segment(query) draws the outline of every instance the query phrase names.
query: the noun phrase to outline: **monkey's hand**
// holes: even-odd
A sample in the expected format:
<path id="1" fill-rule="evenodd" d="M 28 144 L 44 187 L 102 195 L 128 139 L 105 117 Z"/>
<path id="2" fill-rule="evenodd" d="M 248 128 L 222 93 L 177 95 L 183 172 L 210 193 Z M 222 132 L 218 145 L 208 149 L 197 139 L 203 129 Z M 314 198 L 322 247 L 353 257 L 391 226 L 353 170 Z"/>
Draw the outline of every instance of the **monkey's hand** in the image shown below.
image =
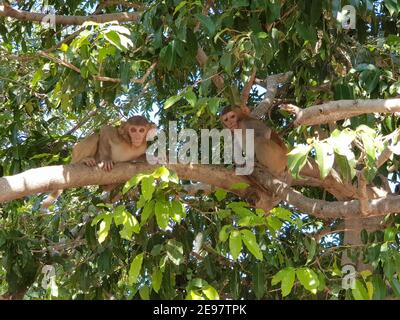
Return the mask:
<path id="1" fill-rule="evenodd" d="M 114 164 L 112 160 L 104 160 L 99 163 L 99 167 L 103 169 L 105 171 L 111 171 L 113 167 Z"/>
<path id="2" fill-rule="evenodd" d="M 95 165 L 97 164 L 94 158 L 90 157 L 83 159 L 82 162 L 83 163 L 88 166 L 91 167 L 97 166 Z"/>

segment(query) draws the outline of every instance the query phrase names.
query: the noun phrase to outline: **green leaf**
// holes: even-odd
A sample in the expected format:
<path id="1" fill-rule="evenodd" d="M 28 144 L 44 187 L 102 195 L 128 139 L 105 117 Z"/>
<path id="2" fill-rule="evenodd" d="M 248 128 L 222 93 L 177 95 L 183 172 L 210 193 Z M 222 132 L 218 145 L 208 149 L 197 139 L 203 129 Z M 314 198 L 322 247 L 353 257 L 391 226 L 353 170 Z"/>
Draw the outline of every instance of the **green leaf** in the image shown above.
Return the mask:
<path id="1" fill-rule="evenodd" d="M 372 136 L 369 134 L 362 132 L 361 134 L 360 132 L 361 140 L 362 138 L 364 148 L 368 157 L 368 161 L 371 163 L 373 163 L 376 159 L 375 142 Z"/>
<path id="2" fill-rule="evenodd" d="M 154 290 L 154 291 L 158 293 L 161 287 L 162 282 L 163 274 L 161 270 L 157 268 L 154 268 L 151 277 L 152 286 Z"/>
<path id="3" fill-rule="evenodd" d="M 150 294 L 149 296 L 150 292 L 149 287 L 145 286 L 139 289 L 139 294 L 142 300 L 149 300 L 150 298 Z"/>
<path id="4" fill-rule="evenodd" d="M 329 144 L 325 142 L 315 142 L 314 146 L 316 153 L 316 161 L 318 165 L 319 166 L 321 179 L 325 179 L 330 172 L 333 166 L 334 160 L 334 152 L 333 147 Z"/>
<path id="5" fill-rule="evenodd" d="M 235 260 L 238 259 L 242 249 L 242 241 L 240 232 L 236 230 L 234 230 L 230 233 L 229 242 L 229 246 L 232 256 Z"/>
<path id="6" fill-rule="evenodd" d="M 259 246 L 256 239 L 255 235 L 249 230 L 241 230 L 242 238 L 243 241 L 248 250 L 259 260 L 262 261 L 263 259 L 263 255 Z"/>
<path id="7" fill-rule="evenodd" d="M 139 275 L 141 271 L 144 254 L 145 253 L 140 253 L 134 258 L 130 266 L 129 272 L 128 275 L 128 283 L 131 287 L 135 282 L 136 284 Z"/>
<path id="8" fill-rule="evenodd" d="M 209 36 L 213 36 L 215 34 L 216 28 L 215 24 L 212 19 L 208 16 L 207 16 L 200 14 L 196 14 L 195 16 L 201 23 L 205 28 Z"/>
<path id="9" fill-rule="evenodd" d="M 168 109 L 169 108 L 173 105 L 180 100 L 181 100 L 182 96 L 178 95 L 174 95 L 176 96 L 171 96 L 171 97 L 167 99 L 164 105 L 164 109 Z"/>
<path id="10" fill-rule="evenodd" d="M 312 147 L 308 145 L 300 145 L 291 151 L 288 155 L 288 166 L 291 173 L 296 179 L 300 178 L 300 172 L 306 163 L 308 154 L 311 150 Z"/>
<path id="11" fill-rule="evenodd" d="M 165 247 L 168 258 L 177 266 L 184 262 L 183 247 L 182 243 L 179 242 L 175 240 L 171 239 L 167 243 Z"/>
<path id="12" fill-rule="evenodd" d="M 168 182 L 169 180 L 170 172 L 167 167 L 162 166 L 155 170 L 155 171 L 152 175 L 153 177 L 157 179 L 161 179 L 163 181 Z"/>
<path id="13" fill-rule="evenodd" d="M 168 203 L 163 200 L 161 201 L 157 201 L 155 204 L 155 210 L 156 220 L 158 225 L 161 229 L 165 230 L 167 229 L 169 220 L 170 212 L 169 208 Z"/>
<path id="14" fill-rule="evenodd" d="M 340 270 L 337 265 L 336 255 L 334 258 L 334 262 L 332 268 L 332 276 L 340 276 L 341 278 L 342 274 L 341 268 Z"/>
<path id="15" fill-rule="evenodd" d="M 187 4 L 187 1 L 181 1 L 176 7 L 173 14 L 174 15 L 180 10 Z"/>
<path id="16" fill-rule="evenodd" d="M 264 295 L 266 287 L 265 282 L 265 277 L 264 266 L 260 263 L 255 263 L 252 269 L 252 288 L 257 299 L 261 299 Z"/>
<path id="17" fill-rule="evenodd" d="M 352 293 L 355 300 L 369 300 L 369 297 L 368 292 L 366 288 L 363 284 L 359 279 L 356 279 L 355 282 L 355 287 L 356 288 L 352 289 Z"/>
<path id="18" fill-rule="evenodd" d="M 190 90 L 187 91 L 184 95 L 185 98 L 192 107 L 194 107 L 195 106 L 197 101 L 197 97 L 195 93 L 191 90 L 193 89 L 191 87 Z"/>
<path id="19" fill-rule="evenodd" d="M 216 289 L 210 285 L 207 286 L 202 288 L 202 291 L 204 295 L 209 299 L 207 300 L 219 300 L 219 295 Z"/>
<path id="20" fill-rule="evenodd" d="M 207 106 L 208 104 L 208 108 L 210 111 L 210 113 L 216 116 L 218 112 L 219 108 L 220 99 L 215 97 L 208 99 Z"/>
<path id="21" fill-rule="evenodd" d="M 309 244 L 307 250 L 308 248 L 308 255 L 307 259 L 306 264 L 310 263 L 313 259 L 315 255 L 316 251 L 316 246 L 317 246 L 316 242 L 314 238 L 306 238 L 307 240 L 309 239 Z"/>
<path id="22" fill-rule="evenodd" d="M 275 231 L 279 231 L 282 226 L 282 221 L 274 216 L 271 215 L 267 217 L 267 224 Z"/>
<path id="23" fill-rule="evenodd" d="M 102 221 L 101 221 L 99 230 L 98 231 L 98 241 L 101 245 L 102 242 L 104 242 L 108 235 L 110 228 L 112 220 L 112 219 L 111 215 L 106 215 Z"/>
<path id="24" fill-rule="evenodd" d="M 393 291 L 397 297 L 400 297 L 400 283 L 398 279 L 397 280 L 396 276 L 393 276 L 391 280 L 390 279 L 391 288 L 392 286 Z"/>
<path id="25" fill-rule="evenodd" d="M 148 177 L 148 175 L 143 174 L 140 174 L 133 176 L 131 179 L 126 182 L 123 188 L 122 193 L 125 194 L 132 188 L 136 187 L 141 181 L 143 179 L 146 177 Z"/>
<path id="26" fill-rule="evenodd" d="M 377 274 L 376 274 L 372 276 L 372 282 L 374 290 L 373 291 L 373 296 L 371 297 L 370 298 L 374 300 L 383 300 L 386 298 L 387 292 L 386 284 L 385 283 L 381 276 Z"/>
<path id="27" fill-rule="evenodd" d="M 116 32 L 114 31 L 110 31 L 104 34 L 105 37 L 109 42 L 120 50 L 123 51 L 127 50 L 126 49 L 123 45 L 122 47 L 120 35 Z"/>
<path id="28" fill-rule="evenodd" d="M 146 203 L 142 211 L 141 216 L 141 220 L 140 225 L 142 226 L 148 221 L 150 217 L 154 214 L 155 200 L 149 201 L 151 202 Z"/>
<path id="29" fill-rule="evenodd" d="M 222 189 L 217 189 L 215 192 L 215 196 L 217 200 L 217 201 L 221 201 L 225 199 L 228 193 L 228 192 Z"/>
<path id="30" fill-rule="evenodd" d="M 400 5 L 399 5 L 397 0 L 385 0 L 384 3 L 389 12 L 390 15 L 394 15 L 395 13 L 399 13 L 400 11 Z"/>
<path id="31" fill-rule="evenodd" d="M 155 180 L 153 176 L 149 176 L 149 177 L 144 178 L 141 183 L 141 186 L 142 194 L 145 200 L 148 201 L 152 199 L 153 194 L 155 190 Z"/>
<path id="32" fill-rule="evenodd" d="M 232 55 L 230 52 L 228 53 L 223 54 L 220 60 L 220 63 L 224 70 L 227 74 L 231 74 L 232 72 L 232 65 L 233 67 L 232 59 Z"/>
<path id="33" fill-rule="evenodd" d="M 341 154 L 336 154 L 335 157 L 339 170 L 339 172 L 341 176 L 344 180 L 348 182 L 352 180 L 356 173 L 355 170 L 355 165 L 356 163 L 354 158 L 350 158 L 350 159 L 345 156 L 339 155 Z"/>
<path id="34" fill-rule="evenodd" d="M 305 288 L 314 294 L 318 293 L 317 292 L 317 288 L 319 287 L 319 282 L 318 275 L 312 270 L 308 268 L 301 268 L 296 270 L 296 275 L 300 282 L 304 287 Z"/>
<path id="35" fill-rule="evenodd" d="M 125 215 L 123 223 L 123 228 L 120 232 L 121 237 L 124 239 L 128 240 L 132 240 L 132 236 L 135 232 L 137 235 L 140 231 L 140 227 L 139 223 L 136 218 L 133 215 L 126 211 L 124 211 Z"/>
<path id="36" fill-rule="evenodd" d="M 232 226 L 230 225 L 224 225 L 221 229 L 219 233 L 219 240 L 222 242 L 224 242 L 228 240 L 230 232 L 231 232 L 232 228 Z"/>
<path id="37" fill-rule="evenodd" d="M 170 208 L 172 216 L 172 219 L 178 223 L 180 223 L 186 216 L 186 210 L 183 204 L 179 200 L 175 199 L 171 202 L 171 208 Z"/>
<path id="38" fill-rule="evenodd" d="M 281 287 L 282 297 L 289 295 L 293 287 L 295 278 L 295 269 L 291 267 L 287 267 L 287 268 L 281 270 L 276 274 L 274 276 L 271 281 L 272 285 L 276 285 L 277 283 L 281 282 Z"/>
<path id="39" fill-rule="evenodd" d="M 391 241 L 395 241 L 395 238 L 397 233 L 397 229 L 393 227 L 388 227 L 390 228 L 385 229 L 384 234 L 384 241 L 387 242 Z"/>

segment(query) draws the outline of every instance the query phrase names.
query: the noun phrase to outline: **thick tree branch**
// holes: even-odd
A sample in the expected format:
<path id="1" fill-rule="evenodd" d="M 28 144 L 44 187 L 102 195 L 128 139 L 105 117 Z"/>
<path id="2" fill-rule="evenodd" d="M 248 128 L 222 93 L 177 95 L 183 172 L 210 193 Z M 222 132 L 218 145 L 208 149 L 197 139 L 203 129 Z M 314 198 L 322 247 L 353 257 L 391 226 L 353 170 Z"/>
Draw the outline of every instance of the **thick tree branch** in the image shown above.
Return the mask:
<path id="1" fill-rule="evenodd" d="M 80 25 L 87 21 L 91 21 L 99 23 L 103 23 L 112 21 L 127 22 L 138 22 L 141 16 L 141 12 L 137 12 L 133 13 L 124 12 L 122 13 L 116 13 L 96 15 L 82 16 L 69 16 L 55 15 L 53 20 L 55 24 L 66 25 Z M 37 13 L 19 10 L 13 8 L 4 2 L 3 6 L 0 6 L 0 17 L 7 17 L 16 19 L 20 21 L 40 22 L 44 21 L 48 22 L 49 15 L 44 13 Z"/>
<path id="2" fill-rule="evenodd" d="M 118 163 L 111 172 L 106 172 L 98 168 L 90 168 L 80 164 L 61 166 L 54 166 L 32 169 L 19 174 L 0 178 L 0 202 L 10 201 L 41 192 L 47 192 L 59 189 L 78 187 L 89 185 L 106 185 L 125 182 L 135 174 L 153 171 L 157 166 L 141 163 Z M 263 205 L 257 204 L 257 207 L 266 208 L 271 205 L 273 199 L 280 198 L 304 212 L 322 219 L 336 218 L 353 219 L 360 217 L 360 204 L 358 200 L 330 202 L 307 198 L 297 191 L 292 189 L 282 181 L 273 177 L 262 168 L 256 166 L 253 176 L 264 188 L 273 192 L 274 198 L 266 191 L 255 187 L 250 189 L 257 191 Z M 224 189 L 245 197 L 249 194 L 247 190 L 232 190 L 232 184 L 243 182 L 251 185 L 251 180 L 244 176 L 237 176 L 234 172 L 221 167 L 205 165 L 195 165 L 191 166 L 178 164 L 166 166 L 177 172 L 178 176 L 182 179 L 198 181 Z M 386 197 L 367 201 L 369 208 L 367 217 L 380 216 L 400 211 L 400 196 L 388 196 Z"/>
<path id="3" fill-rule="evenodd" d="M 303 212 L 322 219 L 341 218 L 346 220 L 349 219 L 358 219 L 362 217 L 359 214 L 361 212 L 360 201 L 356 200 L 346 201 L 336 201 L 330 202 L 322 200 L 307 198 L 299 192 L 290 188 L 286 183 L 273 177 L 267 172 L 261 168 L 256 167 L 253 174 L 259 182 L 269 190 L 272 190 L 275 194 L 288 203 Z M 400 196 L 393 196 L 389 195 L 383 198 L 369 200 L 368 203 L 369 210 L 368 215 L 363 217 L 372 217 L 383 216 L 390 213 L 400 212 Z"/>
<path id="4" fill-rule="evenodd" d="M 369 113 L 391 113 L 400 112 L 400 99 L 377 99 L 373 100 L 344 100 L 332 101 L 322 104 L 313 106 L 306 109 L 302 109 L 292 105 L 282 105 L 280 108 L 296 115 L 294 123 L 295 126 L 304 125 L 313 125 L 322 124 Z"/>
<path id="5" fill-rule="evenodd" d="M 0 178 L 0 202 L 10 201 L 41 192 L 49 192 L 60 189 L 79 187 L 90 185 L 107 185 L 125 182 L 138 173 L 149 172 L 153 171 L 158 166 L 150 165 L 146 163 L 117 163 L 111 172 L 106 172 L 98 168 L 90 168 L 84 165 L 80 164 L 61 166 L 53 166 L 31 169 L 16 175 L 3 177 Z M 261 200 L 255 205 L 266 210 L 271 210 L 271 195 L 265 190 L 261 189 L 257 186 L 248 188 L 252 190 L 232 190 L 231 185 L 238 183 L 246 183 L 251 185 L 251 181 L 245 176 L 237 176 L 234 172 L 221 167 L 202 165 L 189 166 L 176 164 L 178 165 L 168 165 L 169 168 L 177 172 L 181 179 L 197 181 L 230 191 L 242 197 L 246 197 L 251 193 L 256 193 Z"/>
<path id="6" fill-rule="evenodd" d="M 267 90 L 265 97 L 254 109 L 251 113 L 252 117 L 259 119 L 269 112 L 272 106 L 278 90 L 279 86 L 287 82 L 293 76 L 293 72 L 289 71 L 289 72 L 268 76 L 265 80 L 255 79 L 255 83 L 263 87 Z"/>

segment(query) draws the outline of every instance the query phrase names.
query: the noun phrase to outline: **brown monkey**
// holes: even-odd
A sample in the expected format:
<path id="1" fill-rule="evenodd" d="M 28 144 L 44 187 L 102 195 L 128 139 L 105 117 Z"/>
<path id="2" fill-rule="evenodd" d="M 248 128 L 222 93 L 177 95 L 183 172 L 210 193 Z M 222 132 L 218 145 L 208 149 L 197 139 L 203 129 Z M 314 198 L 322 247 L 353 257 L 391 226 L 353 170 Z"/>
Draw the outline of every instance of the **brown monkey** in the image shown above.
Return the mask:
<path id="1" fill-rule="evenodd" d="M 255 156 L 259 163 L 267 168 L 269 172 L 278 177 L 281 177 L 287 170 L 287 157 L 288 149 L 277 133 L 272 130 L 261 121 L 257 119 L 253 118 L 249 115 L 250 111 L 248 107 L 232 106 L 227 106 L 222 110 L 220 118 L 224 126 L 225 127 L 233 131 L 235 129 L 254 129 L 254 144 Z"/>
<path id="2" fill-rule="evenodd" d="M 136 160 L 143 157 L 146 152 L 147 144 L 146 139 L 147 133 L 151 134 L 155 133 L 155 125 L 142 116 L 133 116 L 123 123 L 118 127 L 109 126 L 109 125 L 102 127 L 99 133 L 95 133 L 91 135 L 79 142 L 73 147 L 71 159 L 71 163 L 83 163 L 92 168 L 97 165 L 106 171 L 112 170 L 114 163 Z M 42 208 L 47 208 L 56 200 L 63 190 L 58 190 L 51 193 L 42 204 Z M 107 185 L 104 189 L 110 189 Z"/>

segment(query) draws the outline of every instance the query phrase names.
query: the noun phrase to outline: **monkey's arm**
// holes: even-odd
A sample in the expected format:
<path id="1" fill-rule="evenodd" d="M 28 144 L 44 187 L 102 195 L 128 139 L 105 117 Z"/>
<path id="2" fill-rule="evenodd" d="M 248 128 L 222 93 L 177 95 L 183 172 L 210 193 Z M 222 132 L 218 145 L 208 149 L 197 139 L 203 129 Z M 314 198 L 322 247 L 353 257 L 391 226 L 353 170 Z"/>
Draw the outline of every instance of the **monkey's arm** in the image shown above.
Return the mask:
<path id="1" fill-rule="evenodd" d="M 113 140 L 118 139 L 117 133 L 117 129 L 111 126 L 104 126 L 101 130 L 99 135 L 98 152 L 96 157 L 103 169 L 107 171 L 111 170 L 113 166 L 112 155 L 112 146 Z"/>

